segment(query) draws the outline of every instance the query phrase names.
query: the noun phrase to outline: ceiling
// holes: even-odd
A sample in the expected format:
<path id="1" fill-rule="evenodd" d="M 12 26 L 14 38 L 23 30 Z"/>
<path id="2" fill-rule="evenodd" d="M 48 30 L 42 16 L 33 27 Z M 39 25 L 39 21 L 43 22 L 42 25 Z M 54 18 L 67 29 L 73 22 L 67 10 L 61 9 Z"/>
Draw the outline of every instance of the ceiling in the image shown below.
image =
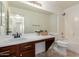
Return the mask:
<path id="1" fill-rule="evenodd" d="M 40 1 L 38 2 L 44 5 L 42 6 L 48 9 L 50 9 L 50 11 L 54 11 L 53 10 L 57 11 L 59 11 L 57 10 L 62 11 L 68 8 L 77 4 L 79 4 L 79 1 Z"/>
<path id="2" fill-rule="evenodd" d="M 41 5 L 42 3 L 42 8 L 52 12 L 55 13 L 60 12 L 72 6 L 79 4 L 79 1 L 36 1 L 39 2 Z M 12 3 L 13 2 L 10 2 L 10 6 Z M 27 1 L 26 0 L 26 2 L 27 2 Z"/>
<path id="3" fill-rule="evenodd" d="M 79 1 L 62 1 L 60 2 L 56 2 L 56 6 L 57 6 L 62 9 L 64 10 L 64 9 L 68 8 L 77 4 L 79 4 Z"/>

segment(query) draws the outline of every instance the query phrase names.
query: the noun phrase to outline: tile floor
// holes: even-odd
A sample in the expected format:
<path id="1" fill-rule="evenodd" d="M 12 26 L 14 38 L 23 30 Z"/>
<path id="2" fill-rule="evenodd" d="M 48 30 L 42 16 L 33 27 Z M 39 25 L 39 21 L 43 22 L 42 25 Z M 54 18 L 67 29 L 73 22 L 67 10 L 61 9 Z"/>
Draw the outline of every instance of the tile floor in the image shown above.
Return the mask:
<path id="1" fill-rule="evenodd" d="M 70 50 L 67 50 L 67 55 L 63 56 L 65 55 L 62 55 L 54 50 L 51 50 L 51 49 L 46 52 L 41 53 L 35 56 L 38 57 L 79 57 L 79 54 L 76 53 Z"/>

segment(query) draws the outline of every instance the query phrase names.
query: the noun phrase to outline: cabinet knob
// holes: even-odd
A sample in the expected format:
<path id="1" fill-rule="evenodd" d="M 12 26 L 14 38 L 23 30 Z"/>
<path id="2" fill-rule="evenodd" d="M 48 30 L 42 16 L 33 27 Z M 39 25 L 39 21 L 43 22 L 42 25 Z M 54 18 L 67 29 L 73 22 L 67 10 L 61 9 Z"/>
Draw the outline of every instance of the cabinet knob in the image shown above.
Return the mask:
<path id="1" fill-rule="evenodd" d="M 22 54 L 19 55 L 22 56 Z"/>

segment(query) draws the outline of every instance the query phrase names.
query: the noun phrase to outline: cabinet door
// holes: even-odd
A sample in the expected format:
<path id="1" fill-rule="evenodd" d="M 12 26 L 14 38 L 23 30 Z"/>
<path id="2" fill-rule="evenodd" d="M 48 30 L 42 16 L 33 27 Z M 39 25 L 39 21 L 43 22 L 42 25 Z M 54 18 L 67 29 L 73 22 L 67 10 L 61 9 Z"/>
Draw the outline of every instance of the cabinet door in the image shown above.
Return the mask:
<path id="1" fill-rule="evenodd" d="M 7 46 L 9 47 L 4 47 L 0 48 L 0 57 L 7 57 L 12 56 L 16 56 L 15 46 Z"/>
<path id="2" fill-rule="evenodd" d="M 25 44 L 21 44 L 20 47 L 20 56 L 27 57 L 31 57 L 35 56 L 35 44 L 33 43 L 23 43 Z"/>
<path id="3" fill-rule="evenodd" d="M 54 41 L 56 39 L 54 38 L 50 38 L 48 39 L 47 39 L 45 43 L 46 45 L 46 52 Z"/>
<path id="4" fill-rule="evenodd" d="M 34 57 L 35 55 L 35 50 L 27 50 L 29 51 L 25 51 L 21 52 L 20 56 L 25 57 Z"/>

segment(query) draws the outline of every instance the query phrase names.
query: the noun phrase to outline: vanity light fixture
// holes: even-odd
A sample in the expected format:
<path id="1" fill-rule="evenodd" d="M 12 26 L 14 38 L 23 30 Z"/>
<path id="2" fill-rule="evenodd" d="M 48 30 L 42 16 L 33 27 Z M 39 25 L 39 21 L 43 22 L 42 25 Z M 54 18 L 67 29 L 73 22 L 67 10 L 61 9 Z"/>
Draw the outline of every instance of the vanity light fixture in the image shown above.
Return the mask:
<path id="1" fill-rule="evenodd" d="M 77 17 L 75 17 L 74 20 L 77 21 L 79 20 L 79 18 Z"/>
<path id="2" fill-rule="evenodd" d="M 27 1 L 33 4 L 37 5 L 41 7 L 43 5 L 37 1 Z"/>
<path id="3" fill-rule="evenodd" d="M 42 9 L 42 4 L 36 1 L 25 1 L 27 2 L 20 1 L 23 3 L 31 6 L 37 8 Z"/>

